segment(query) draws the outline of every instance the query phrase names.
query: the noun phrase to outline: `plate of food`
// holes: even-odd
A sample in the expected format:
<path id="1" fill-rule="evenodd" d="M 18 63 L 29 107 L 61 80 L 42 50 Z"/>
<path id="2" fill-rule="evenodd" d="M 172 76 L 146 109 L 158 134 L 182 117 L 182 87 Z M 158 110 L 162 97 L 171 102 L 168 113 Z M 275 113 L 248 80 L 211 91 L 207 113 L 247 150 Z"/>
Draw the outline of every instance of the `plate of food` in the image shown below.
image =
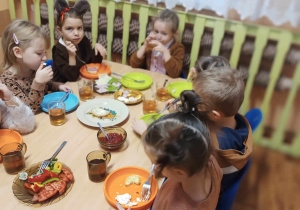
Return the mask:
<path id="1" fill-rule="evenodd" d="M 20 201 L 26 205 L 35 207 L 46 206 L 57 202 L 65 197 L 71 190 L 75 180 L 72 172 L 70 168 L 64 164 L 57 161 L 55 158 L 50 164 L 50 165 L 47 169 L 43 169 L 43 173 L 37 175 L 37 173 L 42 162 L 37 163 L 31 166 L 27 169 L 20 173 L 16 176 L 13 182 L 12 189 L 14 194 Z"/>
<path id="2" fill-rule="evenodd" d="M 174 82 L 169 84 L 167 88 L 170 95 L 175 98 L 179 97 L 182 91 L 187 90 L 192 90 L 193 88 L 193 84 L 189 82 L 183 81 L 177 81 L 179 82 Z"/>
<path id="3" fill-rule="evenodd" d="M 123 75 L 126 76 L 121 78 L 121 82 L 123 86 L 128 88 L 140 90 L 148 89 L 152 85 L 153 81 L 151 77 L 149 75 L 142 73 L 133 72 Z M 144 82 L 140 83 L 134 81 L 131 79 L 137 80 L 145 80 Z M 132 78 L 132 79 L 125 78 L 127 77 L 128 77 Z"/>
<path id="4" fill-rule="evenodd" d="M 116 91 L 114 95 L 114 97 L 115 99 L 120 101 L 126 104 L 135 104 L 140 103 L 143 99 L 143 95 L 140 91 L 132 89 L 121 89 L 117 91 Z"/>
<path id="5" fill-rule="evenodd" d="M 84 103 L 79 106 L 76 112 L 77 117 L 83 124 L 94 127 L 98 127 L 97 123 L 99 122 L 102 126 L 102 127 L 106 127 L 116 125 L 122 122 L 128 117 L 129 113 L 127 106 L 123 103 L 117 100 L 109 98 L 98 98 L 96 99 L 90 100 Z"/>
<path id="6" fill-rule="evenodd" d="M 61 97 L 62 99 L 66 93 L 67 92 L 55 92 L 48 94 L 44 96 L 42 103 L 40 105 L 43 111 L 48 113 L 48 106 L 47 108 L 48 103 L 55 101 L 60 101 Z M 66 107 L 66 112 L 74 111 L 73 110 L 77 107 L 79 103 L 79 99 L 78 98 L 75 94 L 71 93 L 69 93 L 69 95 L 62 101 L 65 103 Z"/>
<path id="7" fill-rule="evenodd" d="M 110 67 L 102 63 L 90 63 L 92 64 L 83 65 L 80 69 L 81 76 L 88 79 L 98 79 L 98 75 L 101 74 L 106 74 L 110 75 L 111 74 L 111 70 Z M 86 68 L 87 65 L 87 70 Z"/>
<path id="8" fill-rule="evenodd" d="M 106 179 L 104 183 L 104 193 L 106 198 L 110 205 L 116 207 L 115 203 L 118 202 L 125 208 L 129 208 L 137 210 L 149 209 L 151 206 L 157 194 L 158 190 L 158 185 L 156 179 L 152 175 L 151 184 L 150 196 L 148 201 L 141 201 L 141 193 L 143 184 L 146 182 L 150 174 L 147 170 L 137 167 L 130 166 L 126 167 L 120 168 L 111 173 Z"/>
<path id="9" fill-rule="evenodd" d="M 99 79 L 97 80 L 95 80 L 94 88 L 94 92 L 101 94 L 108 93 L 113 93 L 117 91 L 121 86 L 121 83 L 116 78 L 109 76 L 106 74 L 100 74 L 98 75 Z"/>

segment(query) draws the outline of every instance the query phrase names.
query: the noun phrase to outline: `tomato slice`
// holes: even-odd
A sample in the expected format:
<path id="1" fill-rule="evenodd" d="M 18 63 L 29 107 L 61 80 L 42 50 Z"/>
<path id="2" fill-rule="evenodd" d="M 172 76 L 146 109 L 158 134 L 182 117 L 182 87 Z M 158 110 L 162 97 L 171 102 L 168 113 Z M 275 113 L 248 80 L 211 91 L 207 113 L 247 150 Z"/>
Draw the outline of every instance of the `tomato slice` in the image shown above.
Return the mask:
<path id="1" fill-rule="evenodd" d="M 34 194 L 32 200 L 32 202 L 38 202 L 39 200 L 39 195 L 38 194 Z"/>
<path id="2" fill-rule="evenodd" d="M 51 186 L 59 191 L 59 194 L 61 194 L 65 191 L 67 183 L 66 185 L 66 181 L 62 180 L 59 181 L 50 183 L 52 184 L 51 185 Z"/>
<path id="3" fill-rule="evenodd" d="M 32 187 L 32 189 L 35 193 L 39 192 L 41 188 L 37 185 L 35 183 Z"/>
<path id="4" fill-rule="evenodd" d="M 69 178 L 72 182 L 74 180 L 74 176 L 73 176 L 72 172 L 71 172 L 67 169 L 66 168 L 62 168 L 63 173 L 68 177 L 68 180 Z"/>
<path id="5" fill-rule="evenodd" d="M 25 182 L 24 185 L 25 187 L 31 190 L 32 190 L 31 185 L 30 183 Z"/>
<path id="6" fill-rule="evenodd" d="M 60 179 L 65 181 L 66 182 L 70 181 L 69 180 L 69 179 L 64 173 L 60 173 L 59 176 Z"/>
<path id="7" fill-rule="evenodd" d="M 43 168 L 43 173 L 46 174 L 50 174 L 51 178 L 58 178 L 58 175 L 48 170 L 44 169 Z"/>
<path id="8" fill-rule="evenodd" d="M 39 202 L 42 202 L 50 198 L 55 195 L 58 191 L 58 190 L 52 187 L 51 184 L 51 183 L 47 184 L 41 189 L 41 190 L 38 195 L 39 195 Z"/>

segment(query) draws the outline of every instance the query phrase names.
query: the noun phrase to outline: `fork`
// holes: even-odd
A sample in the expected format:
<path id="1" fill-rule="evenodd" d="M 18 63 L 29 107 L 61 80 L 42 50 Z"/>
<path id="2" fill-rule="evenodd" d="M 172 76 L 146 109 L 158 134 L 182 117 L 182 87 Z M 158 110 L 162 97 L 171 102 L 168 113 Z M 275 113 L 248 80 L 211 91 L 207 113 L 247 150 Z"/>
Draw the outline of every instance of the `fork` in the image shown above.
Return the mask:
<path id="1" fill-rule="evenodd" d="M 175 99 L 174 100 L 174 101 L 163 109 L 163 110 L 158 113 L 153 115 L 148 119 L 146 123 L 149 124 L 150 124 L 157 119 L 154 118 L 168 109 L 170 108 L 171 104 L 173 104 L 173 105 L 177 103 L 180 99 L 179 97 Z"/>
<path id="2" fill-rule="evenodd" d="M 150 196 L 151 183 L 151 179 L 155 165 L 156 164 L 152 164 L 152 169 L 151 167 L 150 175 L 148 179 L 143 185 L 141 195 L 141 200 L 144 201 L 148 201 L 148 200 Z"/>
<path id="3" fill-rule="evenodd" d="M 65 95 L 58 101 L 63 102 L 64 99 L 68 96 L 71 91 L 71 89 L 67 89 L 69 90 L 65 93 Z"/>
<path id="4" fill-rule="evenodd" d="M 114 75 L 126 78 L 133 80 L 135 82 L 139 83 L 143 83 L 146 81 L 144 80 L 136 80 L 127 76 L 125 76 L 112 72 L 113 75 L 114 73 Z"/>
<path id="5" fill-rule="evenodd" d="M 38 171 L 38 173 L 41 173 L 42 171 L 42 169 L 46 169 L 51 162 L 53 158 L 54 159 L 61 150 L 65 145 L 67 142 L 68 141 L 64 141 L 53 155 L 52 157 L 42 162 L 42 163 Z"/>
<path id="6" fill-rule="evenodd" d="M 79 61 L 83 63 L 86 69 L 87 72 L 88 70 L 88 68 L 86 62 L 85 63 L 82 59 L 81 60 L 77 54 L 76 53 L 76 57 L 77 57 Z"/>

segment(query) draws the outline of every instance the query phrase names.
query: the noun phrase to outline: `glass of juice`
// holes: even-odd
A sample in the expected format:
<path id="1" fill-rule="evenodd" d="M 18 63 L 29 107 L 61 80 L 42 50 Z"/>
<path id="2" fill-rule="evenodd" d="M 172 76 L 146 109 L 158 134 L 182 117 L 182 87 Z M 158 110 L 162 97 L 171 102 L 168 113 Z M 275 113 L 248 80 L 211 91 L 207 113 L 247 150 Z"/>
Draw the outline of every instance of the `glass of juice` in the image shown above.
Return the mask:
<path id="1" fill-rule="evenodd" d="M 88 99 L 93 99 L 94 95 L 93 97 L 93 80 L 81 79 L 82 80 L 78 81 L 78 88 L 80 99 L 80 100 L 85 101 L 90 100 Z"/>
<path id="2" fill-rule="evenodd" d="M 168 83 L 169 82 L 165 82 L 159 81 L 156 83 L 156 94 L 157 100 L 162 101 L 167 101 L 170 97 L 170 96 L 166 87 L 167 87 Z"/>
<path id="3" fill-rule="evenodd" d="M 50 117 L 50 121 L 52 125 L 57 125 L 55 126 L 62 125 L 66 122 L 65 106 L 65 103 L 63 102 L 57 101 L 53 101 L 48 104 L 48 112 Z"/>
<path id="4" fill-rule="evenodd" d="M 145 114 L 149 114 L 156 113 L 157 107 L 156 99 L 155 94 L 154 95 L 151 91 L 151 93 L 145 93 L 143 96 L 143 113 Z"/>
<path id="5" fill-rule="evenodd" d="M 111 158 L 111 156 L 110 152 L 98 151 L 93 151 L 89 153 L 86 158 L 88 170 L 88 174 L 91 181 L 96 182 L 100 182 L 104 180 L 106 176 L 107 170 L 107 165 L 109 162 Z"/>
<path id="6" fill-rule="evenodd" d="M 24 155 L 27 149 L 27 145 L 24 143 L 21 144 L 16 142 L 14 142 L 12 143 L 6 144 L 1 147 L 0 151 L 1 157 L 2 155 L 3 164 L 5 169 L 8 174 L 15 174 L 20 171 L 25 167 L 25 162 Z"/>

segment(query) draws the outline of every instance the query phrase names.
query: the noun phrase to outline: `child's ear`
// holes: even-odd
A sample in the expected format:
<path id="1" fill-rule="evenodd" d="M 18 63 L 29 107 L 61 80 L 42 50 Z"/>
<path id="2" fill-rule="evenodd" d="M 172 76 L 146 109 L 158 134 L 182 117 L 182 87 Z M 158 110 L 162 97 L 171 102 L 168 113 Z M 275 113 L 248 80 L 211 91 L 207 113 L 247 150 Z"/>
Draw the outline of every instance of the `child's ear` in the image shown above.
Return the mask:
<path id="1" fill-rule="evenodd" d="M 174 171 L 177 176 L 184 178 L 184 177 L 188 177 L 188 173 L 184 170 L 183 169 L 179 169 L 175 168 Z"/>
<path id="2" fill-rule="evenodd" d="M 17 59 L 18 58 L 23 58 L 22 49 L 21 48 L 16 46 L 17 47 L 13 47 L 13 52 Z"/>
<path id="3" fill-rule="evenodd" d="M 211 116 L 215 119 L 213 120 L 220 120 L 222 116 L 221 113 L 221 112 L 214 110 L 212 110 L 212 115 L 214 116 Z"/>
<path id="4" fill-rule="evenodd" d="M 62 33 L 62 31 L 60 27 L 58 25 L 57 27 L 58 32 L 59 30 L 60 36 Z"/>

